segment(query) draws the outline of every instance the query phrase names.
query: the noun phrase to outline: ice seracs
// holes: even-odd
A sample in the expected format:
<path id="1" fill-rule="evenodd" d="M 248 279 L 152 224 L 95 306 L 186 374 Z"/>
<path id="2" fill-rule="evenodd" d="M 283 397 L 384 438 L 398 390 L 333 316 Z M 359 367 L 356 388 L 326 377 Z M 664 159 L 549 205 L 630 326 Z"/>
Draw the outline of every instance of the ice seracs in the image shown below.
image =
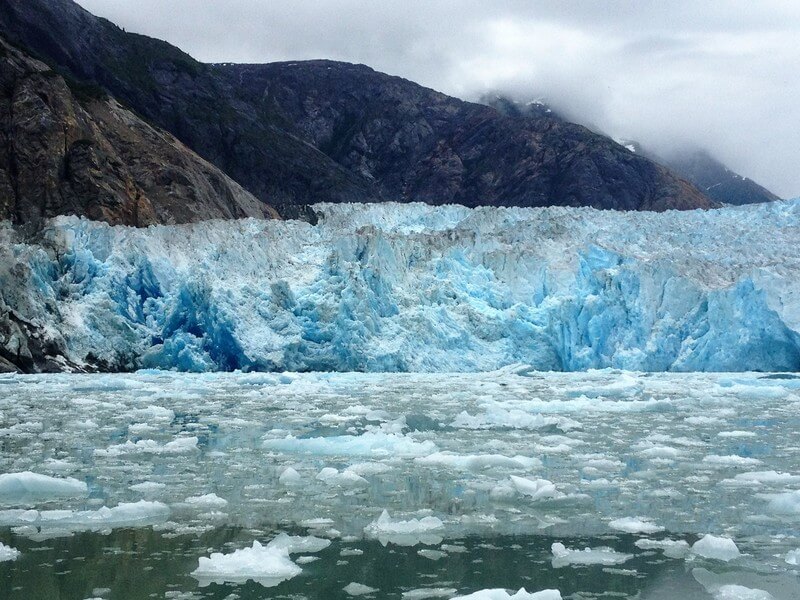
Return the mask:
<path id="1" fill-rule="evenodd" d="M 63 216 L 46 223 L 38 242 L 0 223 L 0 279 L 4 280 L 2 304 L 48 339 L 72 367 L 98 362 L 120 368 L 152 368 L 202 372 L 219 370 L 306 371 L 486 371 L 521 362 L 540 370 L 577 370 L 608 367 L 650 371 L 796 370 L 800 364 L 799 200 L 717 210 L 657 213 L 600 211 L 584 208 L 444 208 L 417 204 L 325 205 L 316 207 L 319 223 L 244 220 L 132 229 Z M 623 378 L 596 393 L 623 399 L 636 390 Z"/>

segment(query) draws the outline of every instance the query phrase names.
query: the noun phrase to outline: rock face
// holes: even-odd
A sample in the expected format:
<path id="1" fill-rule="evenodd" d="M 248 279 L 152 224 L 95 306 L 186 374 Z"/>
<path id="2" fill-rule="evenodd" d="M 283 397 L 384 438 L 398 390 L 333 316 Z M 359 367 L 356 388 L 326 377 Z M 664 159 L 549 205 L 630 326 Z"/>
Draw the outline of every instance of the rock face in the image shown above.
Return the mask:
<path id="1" fill-rule="evenodd" d="M 506 114 L 490 107 L 464 102 L 402 79 L 378 73 L 365 66 L 326 61 L 254 65 L 203 65 L 165 42 L 125 32 L 105 20 L 93 16 L 69 0 L 5 0 L 0 5 L 0 32 L 35 52 L 67 76 L 99 86 L 216 165 L 261 200 L 277 207 L 285 215 L 303 214 L 304 207 L 318 202 L 395 201 L 419 200 L 435 204 L 526 206 L 560 205 L 637 210 L 691 209 L 715 206 L 704 194 L 660 165 L 631 153 L 606 137 L 545 114 L 535 119 Z"/>
<path id="2" fill-rule="evenodd" d="M 638 142 L 626 140 L 619 142 L 628 150 L 667 167 L 702 191 L 711 200 L 720 204 L 741 205 L 768 202 L 780 200 L 778 196 L 752 180 L 733 171 L 716 159 L 705 150 L 689 147 L 677 149 L 665 154 L 659 153 L 643 147 Z M 481 103 L 494 108 L 507 116 L 533 118 L 531 119 L 550 118 L 564 120 L 562 115 L 545 103 L 537 101 L 522 104 L 504 96 L 487 94 L 480 99 Z"/>
<path id="3" fill-rule="evenodd" d="M 149 125 L 113 99 L 98 93 L 91 96 L 84 90 L 70 88 L 62 77 L 45 64 L 0 40 L 0 219 L 9 219 L 17 223 L 30 223 L 61 214 L 75 214 L 111 223 L 141 226 L 156 223 L 181 223 L 216 218 L 276 216 L 274 212 L 209 163 L 199 157 L 172 136 Z"/>
<path id="4" fill-rule="evenodd" d="M 694 149 L 672 154 L 662 159 L 653 158 L 666 165 L 694 184 L 710 198 L 720 203 L 739 205 L 760 203 L 780 200 L 778 196 L 752 180 L 736 173 L 731 170 L 703 150 Z"/>

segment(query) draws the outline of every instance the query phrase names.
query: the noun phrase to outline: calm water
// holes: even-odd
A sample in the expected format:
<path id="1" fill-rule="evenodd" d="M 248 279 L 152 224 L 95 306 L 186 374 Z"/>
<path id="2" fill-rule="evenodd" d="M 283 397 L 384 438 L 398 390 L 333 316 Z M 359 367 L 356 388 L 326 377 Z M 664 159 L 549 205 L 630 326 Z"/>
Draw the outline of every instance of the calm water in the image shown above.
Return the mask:
<path id="1" fill-rule="evenodd" d="M 0 562 L 0 598 L 349 598 L 343 589 L 353 581 L 377 590 L 361 597 L 396 598 L 422 588 L 435 588 L 444 599 L 486 588 L 559 589 L 565 598 L 725 598 L 733 584 L 780 599 L 800 598 L 799 567 L 786 561 L 800 541 L 800 449 L 800 380 L 759 374 L 641 374 L 606 371 L 575 374 L 542 374 L 510 370 L 499 373 L 461 375 L 263 374 L 185 375 L 166 373 L 77 376 L 11 376 L 0 379 L 0 473 L 34 473 L 86 483 L 85 492 L 0 486 L 0 542 L 21 551 L 17 560 Z M 278 583 L 231 576 L 216 584 L 192 576 L 201 558 L 270 542 L 281 532 L 331 540 L 322 551 L 290 554 L 303 572 Z M 692 544 L 706 533 L 733 539 L 741 555 L 726 562 L 685 550 L 671 556 L 646 542 L 667 539 Z M 590 565 L 554 560 L 553 543 L 575 549 L 608 547 L 615 551 L 613 564 Z M 389 529 L 374 525 L 384 508 L 392 516 Z M 648 531 L 622 531 L 625 517 Z M 438 520 L 430 530 L 413 529 L 425 518 Z M 412 529 L 400 535 L 390 527 Z"/>

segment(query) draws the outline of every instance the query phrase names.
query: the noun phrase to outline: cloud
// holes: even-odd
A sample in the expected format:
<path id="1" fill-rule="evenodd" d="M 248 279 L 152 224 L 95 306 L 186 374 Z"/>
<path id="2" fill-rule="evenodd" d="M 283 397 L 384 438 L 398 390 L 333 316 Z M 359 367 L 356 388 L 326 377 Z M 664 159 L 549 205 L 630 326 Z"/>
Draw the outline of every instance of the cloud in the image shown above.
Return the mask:
<path id="1" fill-rule="evenodd" d="M 706 148 L 733 169 L 747 175 L 785 197 L 800 196 L 800 17 L 800 4 L 794 0 L 703 2 L 684 0 L 656 0 L 590 2 L 562 0 L 451 1 L 445 0 L 314 0 L 232 0 L 209 2 L 202 0 L 137 0 L 78 0 L 89 11 L 108 18 L 127 29 L 170 41 L 199 59 L 211 62 L 261 62 L 323 58 L 360 62 L 466 99 L 475 99 L 485 92 L 500 90 L 520 99 L 543 98 L 573 118 L 617 137 L 634 139 L 663 152 L 689 143 Z"/>

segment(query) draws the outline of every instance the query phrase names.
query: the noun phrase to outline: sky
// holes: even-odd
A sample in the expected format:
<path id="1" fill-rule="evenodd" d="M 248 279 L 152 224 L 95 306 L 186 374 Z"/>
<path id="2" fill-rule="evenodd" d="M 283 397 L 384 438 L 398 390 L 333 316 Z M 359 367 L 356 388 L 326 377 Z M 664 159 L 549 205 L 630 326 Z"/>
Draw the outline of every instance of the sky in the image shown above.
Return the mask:
<path id="1" fill-rule="evenodd" d="M 800 0 L 579 0 L 370 0 L 78 0 L 83 7 L 129 30 L 169 41 L 203 62 L 263 62 L 325 58 L 364 64 L 470 101 L 495 91 L 521 101 L 544 100 L 569 118 L 620 139 L 634 140 L 664 155 L 691 145 L 704 148 L 734 170 L 761 183 L 782 197 L 800 197 Z"/>

